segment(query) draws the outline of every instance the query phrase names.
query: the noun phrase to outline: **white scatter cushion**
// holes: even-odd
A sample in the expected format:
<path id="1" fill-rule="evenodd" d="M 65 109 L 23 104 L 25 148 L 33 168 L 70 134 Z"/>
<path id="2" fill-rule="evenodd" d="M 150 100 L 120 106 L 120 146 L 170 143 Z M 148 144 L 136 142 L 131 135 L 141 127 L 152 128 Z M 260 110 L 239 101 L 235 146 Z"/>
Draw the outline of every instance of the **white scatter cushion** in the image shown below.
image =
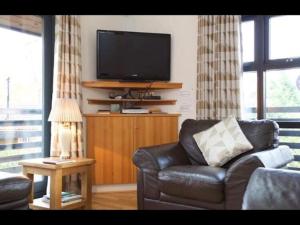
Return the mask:
<path id="1" fill-rule="evenodd" d="M 233 158 L 243 153 L 252 149 L 253 147 L 244 134 L 241 129 L 237 121 L 234 117 L 228 117 L 206 130 L 195 134 L 193 136 L 195 140 L 205 159 L 210 166 L 221 166 Z"/>

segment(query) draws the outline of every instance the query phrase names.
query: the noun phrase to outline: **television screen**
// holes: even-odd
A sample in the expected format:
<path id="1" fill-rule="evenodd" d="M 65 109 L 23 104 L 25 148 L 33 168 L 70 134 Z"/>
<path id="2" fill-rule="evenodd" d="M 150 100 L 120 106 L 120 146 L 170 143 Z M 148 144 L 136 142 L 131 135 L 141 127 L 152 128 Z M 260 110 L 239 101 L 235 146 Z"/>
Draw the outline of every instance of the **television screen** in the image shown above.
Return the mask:
<path id="1" fill-rule="evenodd" d="M 170 34 L 151 33 L 131 32 L 117 31 L 97 30 L 97 79 L 107 79 L 130 80 L 153 81 L 157 80 L 164 81 L 170 81 L 170 42 L 171 37 Z"/>

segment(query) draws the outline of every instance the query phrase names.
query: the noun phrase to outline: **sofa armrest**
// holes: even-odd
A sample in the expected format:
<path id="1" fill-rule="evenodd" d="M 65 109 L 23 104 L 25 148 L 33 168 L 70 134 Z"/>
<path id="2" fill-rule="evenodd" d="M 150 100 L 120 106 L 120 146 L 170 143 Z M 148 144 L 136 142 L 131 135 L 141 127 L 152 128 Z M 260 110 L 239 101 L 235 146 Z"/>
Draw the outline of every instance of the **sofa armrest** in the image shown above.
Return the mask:
<path id="1" fill-rule="evenodd" d="M 148 147 L 139 148 L 133 155 L 133 160 L 134 164 L 138 167 L 137 182 L 138 205 L 138 209 L 144 209 L 144 199 L 153 199 L 158 200 L 160 197 L 160 193 L 158 176 L 158 172 L 163 169 L 172 166 L 179 165 L 190 164 L 188 159 L 184 150 L 179 143 L 169 143 L 171 144 L 166 144 Z"/>
<path id="2" fill-rule="evenodd" d="M 264 164 L 264 167 L 269 168 L 280 168 L 284 166 L 288 163 L 294 160 L 294 156 L 292 150 L 286 145 L 281 145 L 276 148 L 268 150 L 255 153 L 252 154 L 256 156 L 260 159 L 259 160 Z"/>
<path id="3" fill-rule="evenodd" d="M 249 181 L 243 200 L 243 209 L 266 210 L 287 210 L 300 209 L 300 172 L 298 171 L 284 169 L 262 168 L 257 168 L 253 173 Z"/>
<path id="4" fill-rule="evenodd" d="M 32 190 L 32 181 L 26 177 L 22 175 L 10 173 L 2 172 L 0 172 L 0 210 L 15 209 L 27 209 L 29 205 L 28 198 Z"/>
<path id="5" fill-rule="evenodd" d="M 287 146 L 279 146 L 276 148 L 258 152 L 242 157 L 231 165 L 226 174 L 225 181 L 225 188 L 226 200 L 225 207 L 228 209 L 241 209 L 243 196 L 250 177 L 256 168 L 260 167 L 275 168 L 279 168 L 284 166 L 288 163 L 294 159 L 291 149 Z"/>
<path id="6" fill-rule="evenodd" d="M 144 147 L 140 148 L 134 153 L 133 157 L 133 161 L 136 166 L 142 170 L 159 171 L 163 169 L 171 166 L 180 165 L 190 165 L 190 161 L 189 161 L 185 152 L 182 146 L 178 143 L 169 143 L 171 144 L 166 144 L 148 147 Z"/>

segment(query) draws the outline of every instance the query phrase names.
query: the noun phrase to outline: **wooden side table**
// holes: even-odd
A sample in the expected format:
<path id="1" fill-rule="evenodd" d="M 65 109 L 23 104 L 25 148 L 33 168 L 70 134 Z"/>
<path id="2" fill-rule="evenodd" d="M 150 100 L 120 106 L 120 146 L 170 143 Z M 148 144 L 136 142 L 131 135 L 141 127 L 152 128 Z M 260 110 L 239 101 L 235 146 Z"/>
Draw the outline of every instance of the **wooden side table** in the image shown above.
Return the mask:
<path id="1" fill-rule="evenodd" d="M 33 181 L 34 174 L 37 174 L 46 176 L 50 176 L 50 204 L 42 201 L 42 198 L 34 199 L 34 191 L 32 188 L 32 192 L 29 198 L 30 206 L 33 209 L 71 209 L 80 208 L 91 209 L 91 197 L 92 191 L 91 182 L 91 166 L 95 163 L 94 159 L 83 158 L 79 159 L 74 159 L 74 162 L 69 162 L 61 164 L 49 164 L 43 163 L 43 160 L 50 158 L 37 158 L 39 159 L 24 160 L 18 163 L 23 166 L 23 174 Z M 81 193 L 82 197 L 81 201 L 77 201 L 64 203 L 61 202 L 62 184 L 62 177 L 68 175 L 74 174 L 75 173 L 81 173 Z M 51 157 L 52 160 L 57 158 Z"/>

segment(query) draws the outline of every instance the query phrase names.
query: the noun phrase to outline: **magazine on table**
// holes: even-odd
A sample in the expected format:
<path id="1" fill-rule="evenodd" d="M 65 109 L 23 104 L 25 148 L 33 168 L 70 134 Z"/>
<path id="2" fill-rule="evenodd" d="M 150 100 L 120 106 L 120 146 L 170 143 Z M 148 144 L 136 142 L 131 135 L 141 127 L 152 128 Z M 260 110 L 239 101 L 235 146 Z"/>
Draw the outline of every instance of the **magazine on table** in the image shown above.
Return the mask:
<path id="1" fill-rule="evenodd" d="M 47 158 L 49 159 L 45 159 L 44 158 L 43 163 L 50 164 L 58 164 L 71 163 L 76 162 L 76 161 L 72 159 L 68 159 L 52 158 Z"/>
<path id="2" fill-rule="evenodd" d="M 82 198 L 82 196 L 74 193 L 68 192 L 62 192 L 62 196 L 61 194 L 62 198 L 62 203 L 70 202 L 71 201 L 78 200 Z M 50 201 L 50 195 L 48 194 L 46 195 L 44 195 L 42 200 L 45 202 L 49 203 Z"/>

